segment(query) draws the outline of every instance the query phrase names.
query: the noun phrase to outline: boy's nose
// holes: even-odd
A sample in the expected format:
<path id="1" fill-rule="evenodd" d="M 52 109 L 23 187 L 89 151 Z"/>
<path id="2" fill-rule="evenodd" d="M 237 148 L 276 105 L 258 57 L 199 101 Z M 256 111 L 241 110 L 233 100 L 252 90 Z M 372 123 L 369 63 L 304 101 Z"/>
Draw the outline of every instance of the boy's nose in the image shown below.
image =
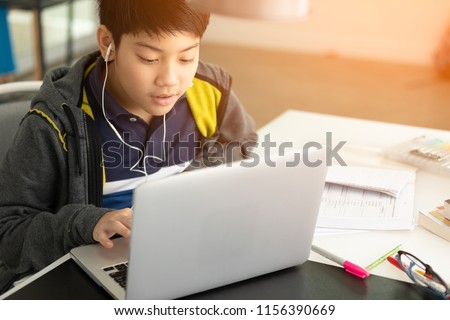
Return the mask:
<path id="1" fill-rule="evenodd" d="M 159 71 L 158 76 L 156 80 L 156 84 L 159 86 L 173 86 L 178 84 L 178 79 L 176 66 L 168 63 L 162 66 L 161 67 Z"/>

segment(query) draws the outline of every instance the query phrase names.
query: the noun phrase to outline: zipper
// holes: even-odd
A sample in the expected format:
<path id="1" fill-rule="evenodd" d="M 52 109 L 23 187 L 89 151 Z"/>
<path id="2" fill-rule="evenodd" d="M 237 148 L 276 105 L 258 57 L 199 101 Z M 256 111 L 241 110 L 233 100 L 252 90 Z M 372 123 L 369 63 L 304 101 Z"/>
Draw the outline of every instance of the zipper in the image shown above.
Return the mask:
<path id="1" fill-rule="evenodd" d="M 87 160 L 88 188 L 88 202 L 96 206 L 101 207 L 102 203 L 103 188 L 102 181 L 103 181 L 101 167 L 102 169 L 102 165 L 100 151 L 100 144 L 96 138 L 96 134 L 95 130 L 93 126 L 93 120 L 92 120 L 86 116 L 86 113 L 83 113 L 83 118 L 85 126 L 86 133 L 87 153 Z"/>
<path id="2" fill-rule="evenodd" d="M 78 175 L 81 176 L 83 172 L 82 168 L 81 159 L 81 142 L 80 135 L 76 119 L 69 106 L 65 103 L 64 102 L 61 106 L 62 108 L 66 114 L 71 125 L 73 129 L 74 135 L 74 146 L 75 150 L 76 164 L 78 171 Z"/>

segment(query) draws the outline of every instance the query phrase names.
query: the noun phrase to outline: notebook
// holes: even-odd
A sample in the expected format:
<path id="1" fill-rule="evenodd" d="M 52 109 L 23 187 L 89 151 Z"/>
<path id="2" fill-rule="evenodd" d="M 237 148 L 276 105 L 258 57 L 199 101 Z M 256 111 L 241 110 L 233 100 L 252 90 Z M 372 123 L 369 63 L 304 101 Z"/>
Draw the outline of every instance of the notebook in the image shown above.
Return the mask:
<path id="1" fill-rule="evenodd" d="M 134 208 L 131 240 L 120 238 L 114 239 L 114 248 L 107 249 L 98 244 L 79 247 L 71 250 L 71 256 L 97 283 L 103 287 L 116 299 L 175 299 L 304 263 L 309 256 L 326 176 L 325 155 L 318 152 L 313 154 L 309 152 L 308 159 L 315 167 L 307 166 L 294 155 L 274 156 L 225 165 L 186 172 L 160 180 L 146 182 L 135 189 L 133 196 Z"/>

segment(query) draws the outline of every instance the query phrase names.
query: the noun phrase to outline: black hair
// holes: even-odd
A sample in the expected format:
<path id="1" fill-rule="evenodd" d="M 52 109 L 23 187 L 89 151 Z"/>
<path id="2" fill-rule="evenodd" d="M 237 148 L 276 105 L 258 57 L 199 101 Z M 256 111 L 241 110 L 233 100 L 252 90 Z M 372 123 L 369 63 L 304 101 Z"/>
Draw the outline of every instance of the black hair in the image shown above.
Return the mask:
<path id="1" fill-rule="evenodd" d="M 158 36 L 169 33 L 184 32 L 190 33 L 201 38 L 203 35 L 209 23 L 209 13 L 198 10 L 192 7 L 184 0 L 97 0 L 98 4 L 98 8 L 99 22 L 107 27 L 112 34 L 116 46 L 119 46 L 122 35 L 130 33 L 135 35 L 143 31 L 147 33 L 151 36 Z"/>

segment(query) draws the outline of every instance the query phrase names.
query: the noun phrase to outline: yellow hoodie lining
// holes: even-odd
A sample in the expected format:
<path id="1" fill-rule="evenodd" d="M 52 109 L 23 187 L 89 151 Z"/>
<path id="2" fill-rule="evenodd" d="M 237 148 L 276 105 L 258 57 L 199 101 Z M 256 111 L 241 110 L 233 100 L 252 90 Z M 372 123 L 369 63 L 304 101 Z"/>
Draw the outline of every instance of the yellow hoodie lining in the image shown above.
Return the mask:
<path id="1" fill-rule="evenodd" d="M 217 128 L 217 109 L 220 103 L 221 97 L 221 93 L 218 89 L 208 82 L 194 77 L 192 86 L 186 90 L 186 98 L 193 114 L 194 119 L 201 134 L 205 137 L 209 137 L 213 136 Z"/>

